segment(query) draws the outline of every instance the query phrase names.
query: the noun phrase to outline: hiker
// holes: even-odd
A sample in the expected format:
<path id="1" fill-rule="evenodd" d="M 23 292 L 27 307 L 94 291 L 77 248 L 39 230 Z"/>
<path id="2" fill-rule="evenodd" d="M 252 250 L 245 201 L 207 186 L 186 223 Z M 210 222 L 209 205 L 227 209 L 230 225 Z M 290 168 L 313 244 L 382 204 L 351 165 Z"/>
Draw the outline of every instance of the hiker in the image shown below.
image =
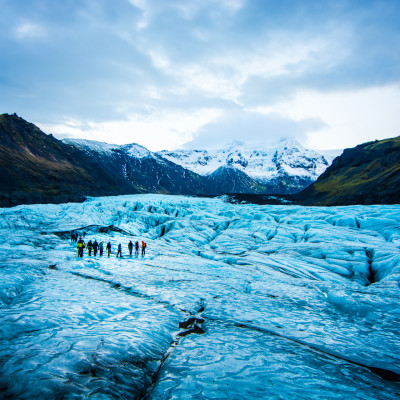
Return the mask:
<path id="1" fill-rule="evenodd" d="M 98 255 L 97 254 L 98 248 L 99 246 L 97 240 L 95 239 L 93 244 L 93 248 L 94 256 Z"/>
<path id="2" fill-rule="evenodd" d="M 85 243 L 82 238 L 83 237 L 80 237 L 78 243 L 77 241 L 78 257 L 83 257 L 83 251 L 85 247 Z"/>
<path id="3" fill-rule="evenodd" d="M 128 248 L 130 256 L 132 256 L 133 244 L 131 240 L 128 245 Z"/>
<path id="4" fill-rule="evenodd" d="M 109 241 L 106 247 L 108 255 L 108 257 L 110 257 L 111 251 L 111 244 Z"/>
<path id="5" fill-rule="evenodd" d="M 73 241 L 76 243 L 78 239 L 78 233 L 74 233 L 73 237 Z"/>
<path id="6" fill-rule="evenodd" d="M 87 232 L 83 231 L 83 238 L 85 238 L 86 233 Z"/>
<path id="7" fill-rule="evenodd" d="M 120 243 L 118 246 L 118 249 L 116 257 L 118 257 L 118 254 L 122 259 L 122 246 Z"/>
<path id="8" fill-rule="evenodd" d="M 75 236 L 73 232 L 71 232 L 70 237 L 71 242 L 74 242 L 74 238 Z"/>
<path id="9" fill-rule="evenodd" d="M 138 255 L 139 253 L 139 243 L 137 240 L 135 243 L 135 255 Z"/>
<path id="10" fill-rule="evenodd" d="M 103 241 L 100 241 L 99 246 L 99 255 L 102 256 L 103 256 Z"/>
<path id="11" fill-rule="evenodd" d="M 91 256 L 91 252 L 92 252 L 93 245 L 91 240 L 90 239 L 87 245 L 88 251 L 88 255 Z"/>
<path id="12" fill-rule="evenodd" d="M 147 246 L 147 245 L 143 240 L 142 243 L 142 248 L 141 255 L 144 256 L 145 254 L 145 250 Z"/>

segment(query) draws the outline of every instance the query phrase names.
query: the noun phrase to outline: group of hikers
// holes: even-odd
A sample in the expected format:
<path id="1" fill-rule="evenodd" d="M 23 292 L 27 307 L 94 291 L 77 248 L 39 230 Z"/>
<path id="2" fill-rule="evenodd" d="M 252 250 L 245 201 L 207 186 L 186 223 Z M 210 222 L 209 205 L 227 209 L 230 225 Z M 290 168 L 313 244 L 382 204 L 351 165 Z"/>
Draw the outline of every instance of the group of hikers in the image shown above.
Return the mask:
<path id="1" fill-rule="evenodd" d="M 86 244 L 81 235 L 78 240 L 78 234 L 74 233 L 71 233 L 71 241 L 77 243 L 78 257 L 83 257 L 83 252 L 86 247 L 88 251 L 88 256 L 91 256 L 93 251 L 93 256 L 96 256 L 99 252 L 99 256 L 103 256 L 104 247 L 104 243 L 101 241 L 98 243 L 96 239 L 92 242 L 90 239 L 87 244 Z M 139 254 L 139 241 L 135 241 L 135 245 L 131 240 L 128 244 L 129 255 L 132 256 L 133 248 L 135 248 L 135 255 L 138 256 Z M 107 255 L 110 257 L 112 248 L 111 242 L 108 242 L 106 246 Z M 144 241 L 142 241 L 141 248 L 141 255 L 144 256 L 147 245 Z M 122 257 L 122 245 L 118 243 L 117 252 L 117 257 Z"/>

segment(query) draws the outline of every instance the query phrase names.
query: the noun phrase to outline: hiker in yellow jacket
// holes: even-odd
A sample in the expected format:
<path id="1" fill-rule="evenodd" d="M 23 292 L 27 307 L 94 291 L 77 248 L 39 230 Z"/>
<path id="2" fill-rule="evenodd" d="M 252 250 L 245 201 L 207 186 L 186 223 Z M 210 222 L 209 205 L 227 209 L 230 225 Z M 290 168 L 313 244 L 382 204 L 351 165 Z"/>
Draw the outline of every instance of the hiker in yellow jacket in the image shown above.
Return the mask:
<path id="1" fill-rule="evenodd" d="M 80 237 L 77 243 L 78 255 L 78 257 L 83 257 L 83 251 L 86 246 L 84 241 L 83 241 L 82 237 Z"/>

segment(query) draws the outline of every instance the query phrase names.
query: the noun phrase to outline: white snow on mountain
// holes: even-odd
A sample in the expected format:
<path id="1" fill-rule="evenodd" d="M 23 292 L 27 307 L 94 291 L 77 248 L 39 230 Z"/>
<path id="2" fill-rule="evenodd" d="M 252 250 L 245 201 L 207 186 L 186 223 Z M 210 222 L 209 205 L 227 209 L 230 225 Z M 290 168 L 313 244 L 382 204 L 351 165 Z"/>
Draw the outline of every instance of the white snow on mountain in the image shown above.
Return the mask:
<path id="1" fill-rule="evenodd" d="M 79 139 L 67 139 L 69 138 L 61 140 L 67 144 L 73 145 L 78 148 L 85 151 L 94 152 L 102 154 L 109 154 L 115 150 L 120 150 L 124 152 L 131 157 L 136 158 L 155 157 L 154 153 L 153 153 L 146 148 L 140 145 L 134 143 L 132 144 L 122 145 L 108 144 L 108 143 L 89 140 Z"/>
<path id="2" fill-rule="evenodd" d="M 112 152 L 114 149 L 119 147 L 118 145 L 105 143 L 106 142 L 100 142 L 91 140 L 79 139 L 74 139 L 66 138 L 62 140 L 65 144 L 73 145 L 81 150 L 88 151 L 94 151 L 98 153 L 104 153 L 108 154 Z"/>
<path id="3" fill-rule="evenodd" d="M 398 399 L 400 392 L 400 314 L 399 301 L 400 267 L 400 206 L 305 207 L 295 206 L 264 206 L 228 203 L 223 199 L 203 199 L 180 196 L 136 195 L 132 196 L 93 198 L 81 204 L 34 205 L 0 209 L 0 334 L 0 390 L 3 398 L 34 399 L 270 399 Z M 112 243 L 112 255 L 76 257 L 76 244 L 69 239 L 71 231 L 86 233 L 85 239 Z M 128 255 L 129 240 L 147 241 L 146 256 Z M 116 258 L 116 247 L 121 242 L 124 258 Z"/>
<path id="4" fill-rule="evenodd" d="M 337 153 L 330 155 L 322 155 L 313 150 L 306 149 L 299 143 L 292 139 L 285 139 L 268 147 L 260 145 L 255 145 L 251 146 L 239 141 L 235 141 L 227 145 L 224 149 L 216 150 L 187 150 L 165 151 L 157 153 L 172 162 L 173 162 L 201 175 L 209 175 L 215 171 L 220 167 L 232 167 L 244 172 L 249 176 L 255 179 L 263 181 L 267 181 L 282 175 L 282 173 L 292 176 L 308 177 L 315 180 L 321 175 L 330 164 Z"/>
<path id="5" fill-rule="evenodd" d="M 127 145 L 123 145 L 119 146 L 119 149 L 125 152 L 132 157 L 137 158 L 146 158 L 148 157 L 153 158 L 155 157 L 154 153 L 153 153 L 146 148 L 140 145 L 136 144 L 129 144 Z"/>
<path id="6" fill-rule="evenodd" d="M 110 154 L 113 150 L 121 151 L 134 158 L 156 158 L 161 162 L 165 159 L 203 176 L 209 175 L 222 167 L 228 167 L 237 169 L 259 182 L 268 183 L 283 176 L 306 178 L 311 182 L 317 179 L 331 163 L 335 156 L 339 155 L 340 151 L 327 152 L 323 154 L 303 147 L 300 143 L 292 139 L 283 139 L 273 145 L 250 145 L 237 141 L 232 142 L 223 149 L 215 150 L 186 150 L 164 151 L 154 153 L 139 144 L 115 145 L 93 141 L 76 139 L 63 139 L 65 143 L 74 145 L 82 150 L 104 154 Z"/>

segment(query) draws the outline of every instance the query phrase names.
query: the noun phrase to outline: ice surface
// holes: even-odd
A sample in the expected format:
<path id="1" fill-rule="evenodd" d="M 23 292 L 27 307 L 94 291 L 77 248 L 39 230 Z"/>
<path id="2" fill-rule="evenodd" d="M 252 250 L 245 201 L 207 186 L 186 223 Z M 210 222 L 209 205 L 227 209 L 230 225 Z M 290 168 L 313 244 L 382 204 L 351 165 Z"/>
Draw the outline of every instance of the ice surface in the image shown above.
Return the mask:
<path id="1" fill-rule="evenodd" d="M 222 199 L 199 199 L 180 196 L 136 195 L 115 197 L 93 198 L 81 204 L 37 205 L 0 209 L 1 259 L 0 304 L 0 397 L 24 399 L 261 399 L 397 399 L 400 395 L 400 312 L 399 308 L 400 274 L 400 206 L 364 206 L 321 208 L 293 206 L 230 205 Z M 112 256 L 77 258 L 75 245 L 69 238 L 71 231 L 86 232 L 85 240 L 111 241 L 113 250 Z M 130 240 L 145 240 L 148 244 L 146 256 L 129 256 L 127 245 Z M 118 242 L 123 245 L 123 259 L 115 258 Z"/>

